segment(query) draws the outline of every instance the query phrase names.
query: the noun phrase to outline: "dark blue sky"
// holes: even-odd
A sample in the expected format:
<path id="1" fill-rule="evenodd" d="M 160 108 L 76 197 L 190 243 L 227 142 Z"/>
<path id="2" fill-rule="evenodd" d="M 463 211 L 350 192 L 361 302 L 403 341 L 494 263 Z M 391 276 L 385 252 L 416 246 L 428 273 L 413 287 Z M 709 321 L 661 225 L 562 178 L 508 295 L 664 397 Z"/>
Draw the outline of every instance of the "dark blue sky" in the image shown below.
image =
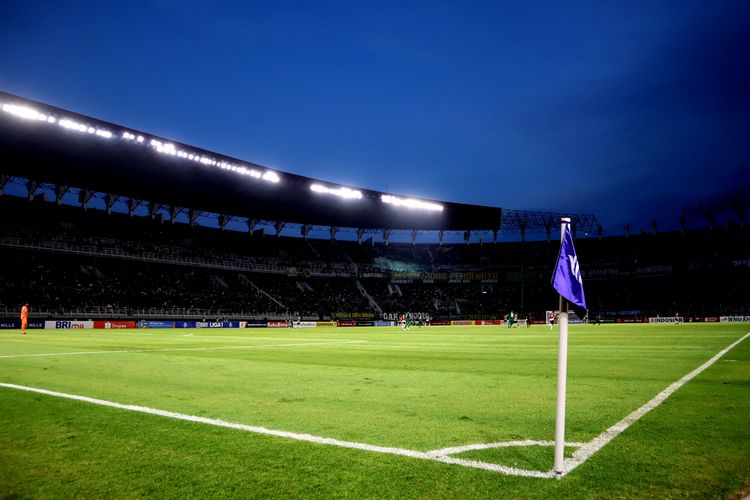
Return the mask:
<path id="1" fill-rule="evenodd" d="M 729 189 L 750 179 L 750 1 L 602 2 L 338 2 L 221 2 L 164 0 L 151 2 L 41 2 L 6 0 L 0 3 L 0 89 L 278 169 L 355 186 L 425 197 L 519 209 L 557 210 L 597 214 L 609 234 L 621 234 L 624 222 L 645 228 L 657 217 L 661 228 L 676 227 L 682 205 Z"/>

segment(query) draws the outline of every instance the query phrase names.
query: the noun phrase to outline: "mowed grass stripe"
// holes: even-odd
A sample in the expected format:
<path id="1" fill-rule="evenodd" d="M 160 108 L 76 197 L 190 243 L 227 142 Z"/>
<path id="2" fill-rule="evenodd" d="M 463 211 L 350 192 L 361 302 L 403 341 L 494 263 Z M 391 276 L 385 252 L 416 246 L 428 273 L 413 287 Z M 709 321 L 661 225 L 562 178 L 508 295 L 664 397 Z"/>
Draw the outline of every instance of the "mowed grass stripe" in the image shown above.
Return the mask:
<path id="1" fill-rule="evenodd" d="M 137 353 L 150 353 L 188 351 L 205 351 L 261 348 L 284 347 L 301 347 L 321 345 L 362 343 L 367 342 L 366 340 L 340 340 L 336 341 L 321 341 L 319 342 L 311 341 L 300 343 L 269 344 L 213 347 L 182 347 L 141 349 L 117 350 L 81 351 L 27 354 L 5 355 L 0 355 L 0 359 L 7 358 L 34 357 L 42 357 L 76 355 L 118 354 Z"/>

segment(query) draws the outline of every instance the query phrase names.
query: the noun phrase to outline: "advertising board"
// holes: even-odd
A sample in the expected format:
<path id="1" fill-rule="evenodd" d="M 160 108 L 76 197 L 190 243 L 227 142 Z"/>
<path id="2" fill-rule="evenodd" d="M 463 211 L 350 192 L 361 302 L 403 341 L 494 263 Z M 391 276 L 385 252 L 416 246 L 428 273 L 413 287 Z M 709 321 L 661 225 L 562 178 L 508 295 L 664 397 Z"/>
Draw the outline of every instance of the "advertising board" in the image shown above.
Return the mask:
<path id="1" fill-rule="evenodd" d="M 21 322 L 19 318 L 14 320 L 0 320 L 0 329 L 21 329 Z M 43 329 L 45 325 L 43 320 L 29 320 L 27 326 L 28 329 Z"/>
<path id="2" fill-rule="evenodd" d="M 94 329 L 131 329 L 136 328 L 136 321 L 94 321 Z"/>
<path id="3" fill-rule="evenodd" d="M 44 329 L 94 329 L 94 321 L 87 321 L 65 320 L 56 321 L 44 321 Z"/>
<path id="4" fill-rule="evenodd" d="M 656 316 L 658 317 L 649 317 L 648 320 L 649 323 L 658 323 L 667 324 L 671 323 L 673 324 L 680 323 L 684 323 L 684 318 L 677 316 L 670 316 L 662 317 Z"/>

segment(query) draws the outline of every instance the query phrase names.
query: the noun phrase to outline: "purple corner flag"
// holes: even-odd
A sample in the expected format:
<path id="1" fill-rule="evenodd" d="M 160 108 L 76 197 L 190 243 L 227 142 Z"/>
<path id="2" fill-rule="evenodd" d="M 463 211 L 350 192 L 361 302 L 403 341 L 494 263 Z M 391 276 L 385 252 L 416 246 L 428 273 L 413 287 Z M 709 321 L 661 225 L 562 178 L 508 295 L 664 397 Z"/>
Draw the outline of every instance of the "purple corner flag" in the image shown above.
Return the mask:
<path id="1" fill-rule="evenodd" d="M 573 304 L 587 310 L 580 269 L 574 246 L 569 223 L 566 223 L 565 228 L 557 261 L 552 281 L 554 289 L 563 297 Z"/>

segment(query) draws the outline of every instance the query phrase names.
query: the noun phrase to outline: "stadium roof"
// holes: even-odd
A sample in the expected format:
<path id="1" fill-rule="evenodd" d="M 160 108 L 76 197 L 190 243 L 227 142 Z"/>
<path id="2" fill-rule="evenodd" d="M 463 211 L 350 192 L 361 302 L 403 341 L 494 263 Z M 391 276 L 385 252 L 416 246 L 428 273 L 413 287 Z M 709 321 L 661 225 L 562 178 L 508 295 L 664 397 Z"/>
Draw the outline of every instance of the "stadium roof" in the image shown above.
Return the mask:
<path id="1" fill-rule="evenodd" d="M 261 220 L 282 221 L 288 223 L 370 229 L 449 230 L 499 231 L 501 223 L 512 223 L 515 229 L 534 231 L 536 221 L 551 221 L 560 214 L 510 211 L 505 215 L 500 208 L 403 197 L 372 190 L 350 187 L 276 170 L 130 128 L 107 122 L 6 93 L 0 91 L 0 173 L 155 202 L 162 204 Z M 580 216 L 589 231 L 595 230 L 596 219 L 592 216 Z"/>

